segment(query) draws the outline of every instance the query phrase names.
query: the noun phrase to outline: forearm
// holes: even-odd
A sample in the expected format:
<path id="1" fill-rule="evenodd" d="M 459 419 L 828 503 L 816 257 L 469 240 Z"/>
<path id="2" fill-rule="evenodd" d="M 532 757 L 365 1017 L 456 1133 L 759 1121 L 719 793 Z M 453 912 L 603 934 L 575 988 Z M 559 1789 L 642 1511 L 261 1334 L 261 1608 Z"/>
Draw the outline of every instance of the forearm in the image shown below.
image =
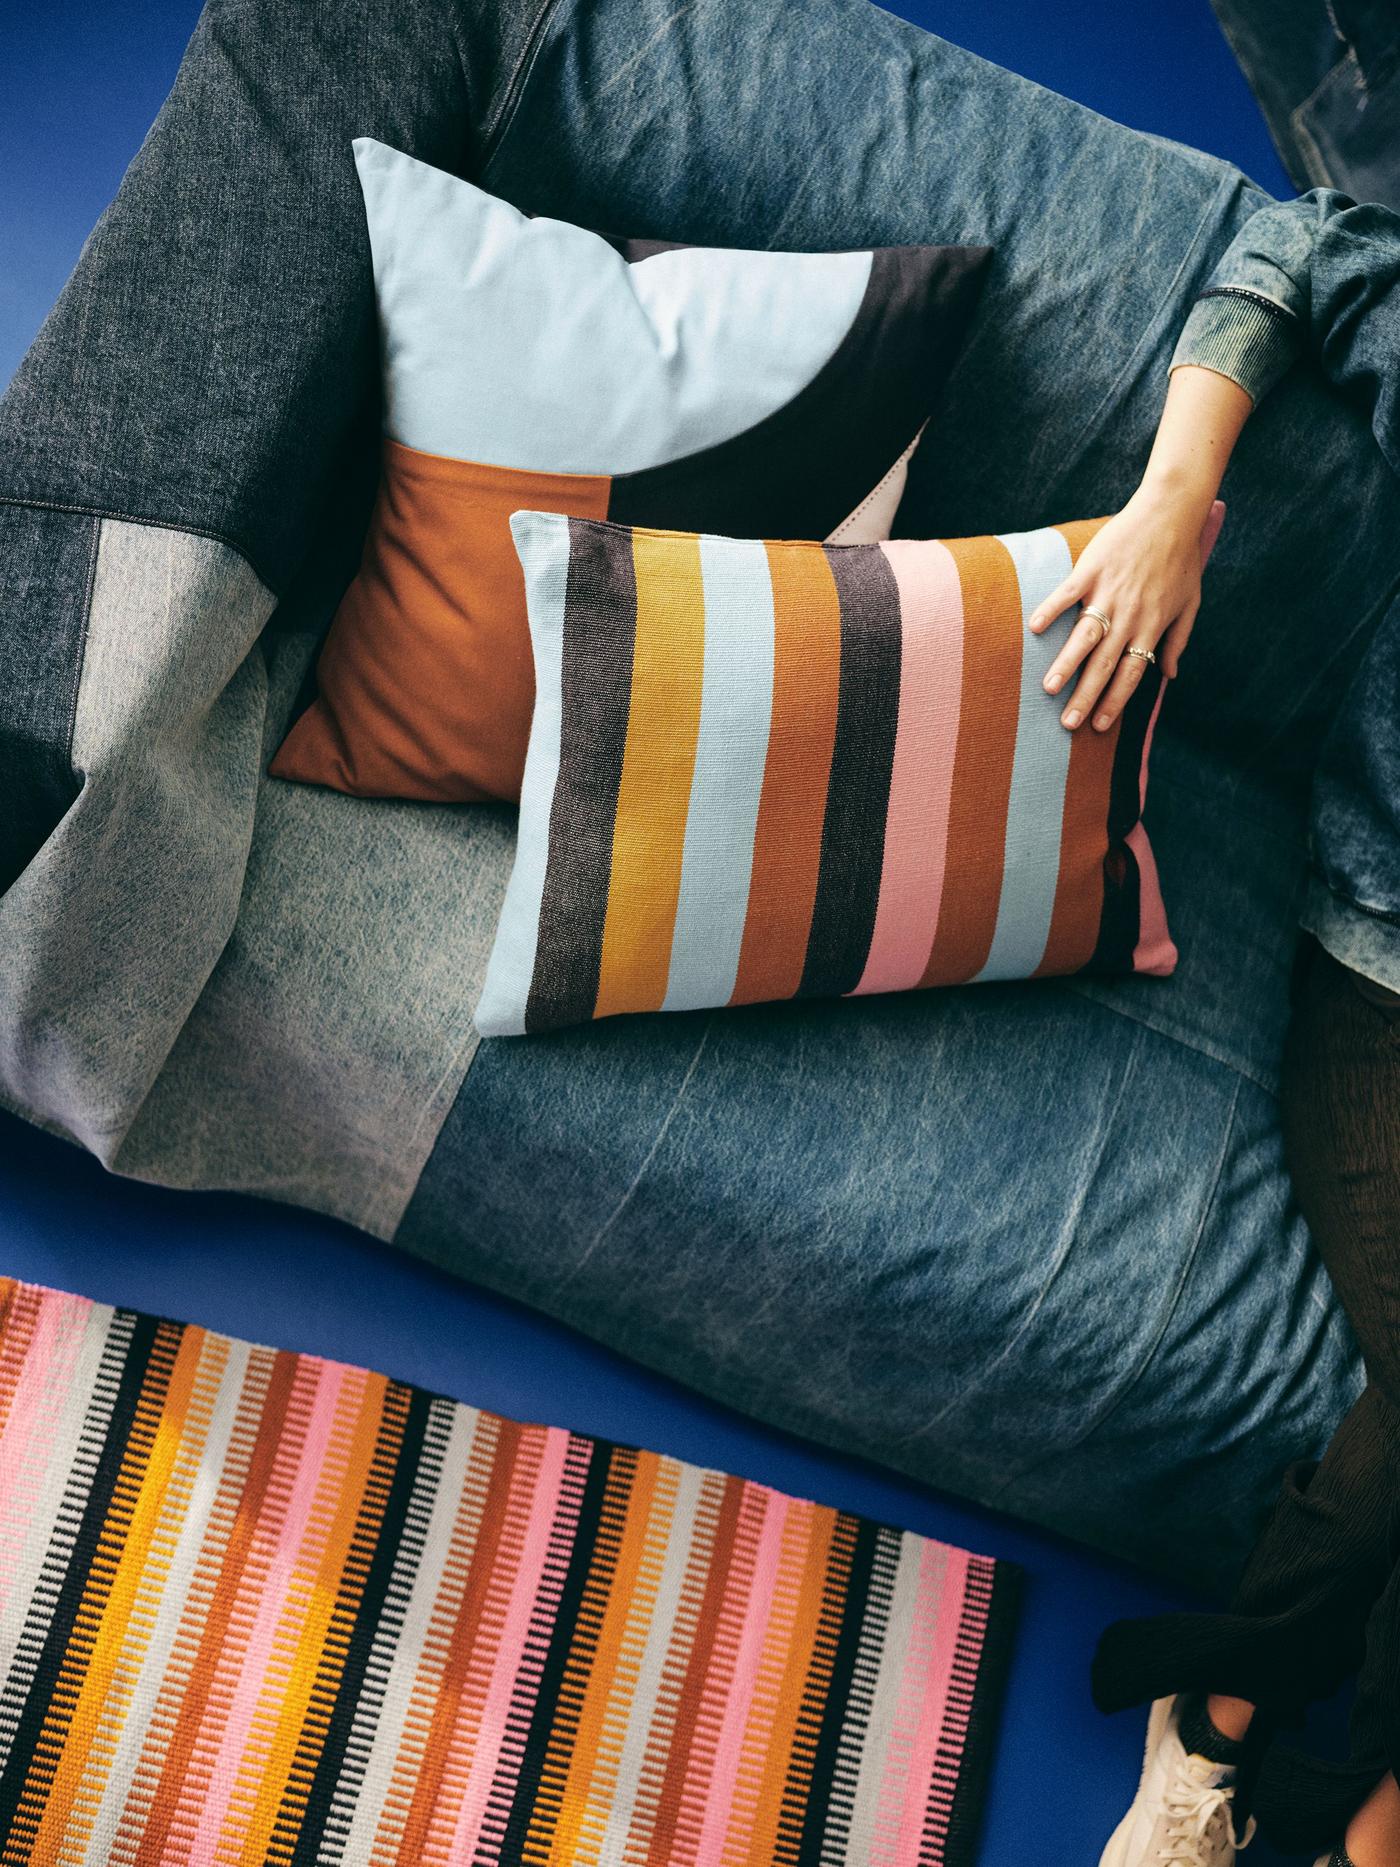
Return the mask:
<path id="1" fill-rule="evenodd" d="M 1183 365 L 1209 368 L 1235 382 L 1257 405 L 1300 356 L 1308 355 L 1333 387 L 1366 407 L 1376 439 L 1395 471 L 1400 465 L 1400 215 L 1379 205 L 1357 205 L 1334 190 L 1317 189 L 1293 201 L 1274 203 L 1250 217 L 1225 252 L 1187 318 L 1172 359 L 1174 373 Z"/>
<path id="2" fill-rule="evenodd" d="M 1194 538 L 1204 524 L 1220 488 L 1233 448 L 1254 405 L 1248 392 L 1232 378 L 1209 367 L 1182 364 L 1173 369 L 1151 454 L 1142 481 L 1141 494 L 1178 512 L 1183 532 Z"/>

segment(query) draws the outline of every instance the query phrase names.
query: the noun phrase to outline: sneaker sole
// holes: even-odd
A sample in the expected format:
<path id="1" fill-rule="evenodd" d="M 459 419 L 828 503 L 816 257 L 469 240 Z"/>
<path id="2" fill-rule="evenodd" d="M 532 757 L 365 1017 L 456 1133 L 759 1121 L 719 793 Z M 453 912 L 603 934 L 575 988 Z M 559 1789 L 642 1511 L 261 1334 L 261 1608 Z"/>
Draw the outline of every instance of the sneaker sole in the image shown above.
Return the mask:
<path id="1" fill-rule="evenodd" d="M 1150 1715 L 1145 1744 L 1143 1765 L 1134 1801 L 1111 1836 L 1101 1856 L 1099 1867 L 1133 1867 L 1127 1852 L 1133 1821 L 1133 1810 L 1146 1780 L 1151 1759 L 1167 1728 L 1172 1700 L 1168 1699 L 1155 1702 Z"/>

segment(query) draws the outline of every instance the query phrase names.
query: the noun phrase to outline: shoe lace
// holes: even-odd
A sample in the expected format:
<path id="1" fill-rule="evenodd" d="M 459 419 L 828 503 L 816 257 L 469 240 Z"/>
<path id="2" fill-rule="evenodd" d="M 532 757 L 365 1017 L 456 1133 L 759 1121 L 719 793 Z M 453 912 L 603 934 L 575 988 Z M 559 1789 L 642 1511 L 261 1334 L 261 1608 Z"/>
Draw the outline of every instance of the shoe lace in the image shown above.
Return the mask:
<path id="1" fill-rule="evenodd" d="M 1216 1784 L 1195 1775 L 1188 1760 L 1185 1770 L 1165 1789 L 1158 1812 L 1165 1822 L 1157 1859 L 1159 1863 L 1179 1863 L 1181 1867 L 1222 1867 L 1233 1858 L 1234 1851 L 1248 1845 L 1254 1836 L 1256 1823 L 1250 1817 L 1243 1836 L 1236 1842 L 1231 1821 L 1234 1783 Z"/>

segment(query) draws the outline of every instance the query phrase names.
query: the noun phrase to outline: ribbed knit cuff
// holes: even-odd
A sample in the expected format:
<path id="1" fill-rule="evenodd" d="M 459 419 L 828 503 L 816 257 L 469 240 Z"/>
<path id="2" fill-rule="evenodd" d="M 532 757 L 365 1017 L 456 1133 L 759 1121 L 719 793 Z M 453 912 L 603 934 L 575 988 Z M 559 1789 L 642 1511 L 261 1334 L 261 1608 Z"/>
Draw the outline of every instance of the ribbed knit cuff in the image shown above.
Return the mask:
<path id="1" fill-rule="evenodd" d="M 1302 335 L 1297 314 L 1269 298 L 1240 288 L 1212 287 L 1198 297 L 1189 314 L 1172 357 L 1171 370 L 1184 365 L 1204 366 L 1237 382 L 1256 404 L 1290 367 L 1300 352 Z"/>

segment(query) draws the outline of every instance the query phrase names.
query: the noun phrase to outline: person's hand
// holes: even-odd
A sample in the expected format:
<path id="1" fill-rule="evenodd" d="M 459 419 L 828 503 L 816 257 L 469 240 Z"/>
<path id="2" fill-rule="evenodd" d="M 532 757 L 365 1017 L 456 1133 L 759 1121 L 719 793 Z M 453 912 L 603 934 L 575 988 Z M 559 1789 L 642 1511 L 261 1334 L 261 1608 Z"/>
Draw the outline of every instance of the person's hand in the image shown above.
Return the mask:
<path id="1" fill-rule="evenodd" d="M 1060 719 L 1072 731 L 1091 718 L 1095 730 L 1107 730 L 1117 719 L 1144 674 L 1150 653 L 1168 679 L 1176 676 L 1200 606 L 1202 572 L 1223 520 L 1225 506 L 1216 499 L 1202 525 L 1198 502 L 1144 482 L 1122 510 L 1104 524 L 1081 553 L 1071 573 L 1028 619 L 1028 628 L 1039 635 L 1070 607 L 1080 605 L 1080 614 L 1042 682 L 1047 693 L 1059 694 L 1079 671 Z"/>

